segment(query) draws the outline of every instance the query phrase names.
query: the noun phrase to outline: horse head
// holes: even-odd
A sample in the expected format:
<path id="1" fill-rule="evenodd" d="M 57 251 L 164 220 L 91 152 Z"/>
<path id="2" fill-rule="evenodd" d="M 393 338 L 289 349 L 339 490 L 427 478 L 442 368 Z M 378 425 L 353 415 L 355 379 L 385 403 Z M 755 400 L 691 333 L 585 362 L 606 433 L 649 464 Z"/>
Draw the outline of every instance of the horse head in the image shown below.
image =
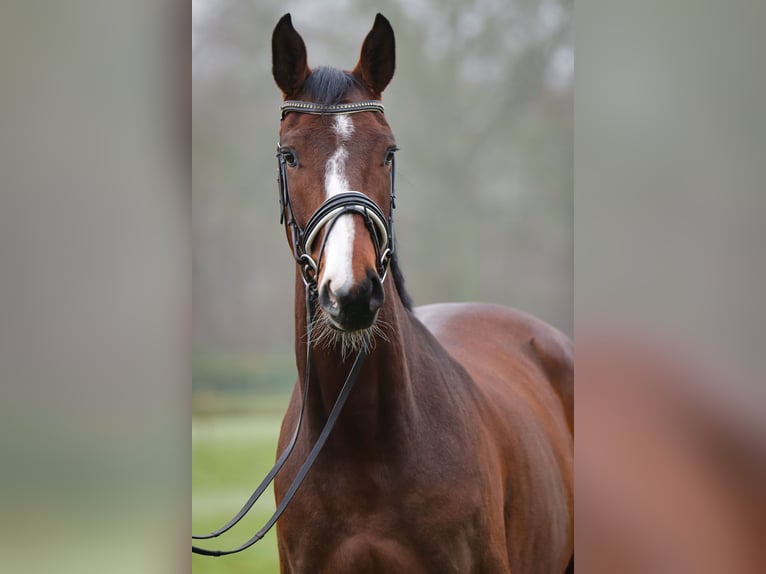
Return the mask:
<path id="1" fill-rule="evenodd" d="M 392 223 L 393 195 L 393 157 L 396 147 L 392 132 L 382 112 L 381 95 L 393 76 L 395 64 L 394 34 L 389 21 L 379 14 L 363 43 L 358 63 L 350 72 L 327 67 L 309 68 L 305 44 L 287 14 L 276 25 L 272 39 L 273 76 L 283 95 L 282 116 L 279 138 L 280 182 L 282 215 L 287 223 L 287 236 L 305 280 L 317 288 L 320 309 L 333 328 L 347 333 L 372 327 L 385 300 L 383 284 L 393 251 Z"/>

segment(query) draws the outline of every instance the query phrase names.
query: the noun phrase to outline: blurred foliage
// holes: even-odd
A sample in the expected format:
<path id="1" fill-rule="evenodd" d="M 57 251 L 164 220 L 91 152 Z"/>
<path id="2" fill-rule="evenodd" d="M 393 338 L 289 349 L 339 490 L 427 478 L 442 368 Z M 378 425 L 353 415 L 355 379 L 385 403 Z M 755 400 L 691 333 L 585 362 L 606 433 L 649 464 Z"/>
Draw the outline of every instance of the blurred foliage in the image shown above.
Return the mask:
<path id="1" fill-rule="evenodd" d="M 294 357 L 289 353 L 261 355 L 252 355 L 240 353 L 208 353 L 198 352 L 192 356 L 192 388 L 195 393 L 218 390 L 230 391 L 244 393 L 256 391 L 261 393 L 278 391 L 283 393 L 291 387 L 295 379 Z"/>
<path id="2" fill-rule="evenodd" d="M 287 11 L 307 44 L 310 66 L 324 64 L 350 69 L 355 65 L 361 44 L 378 10 L 391 20 L 397 39 L 397 72 L 384 97 L 387 115 L 400 147 L 397 165 L 398 206 L 396 224 L 403 271 L 416 304 L 454 300 L 483 300 L 514 306 L 532 313 L 572 334 L 573 177 L 572 2 L 562 0 L 468 1 L 312 2 L 307 0 L 272 3 L 220 0 L 194 3 L 193 52 L 193 330 L 195 347 L 210 352 L 290 353 L 293 339 L 293 264 L 278 218 L 274 151 L 278 135 L 280 94 L 271 77 L 270 35 L 278 18 Z M 211 364 L 200 358 L 195 364 L 195 390 L 210 384 Z M 248 369 L 236 374 L 216 371 L 235 388 Z"/>

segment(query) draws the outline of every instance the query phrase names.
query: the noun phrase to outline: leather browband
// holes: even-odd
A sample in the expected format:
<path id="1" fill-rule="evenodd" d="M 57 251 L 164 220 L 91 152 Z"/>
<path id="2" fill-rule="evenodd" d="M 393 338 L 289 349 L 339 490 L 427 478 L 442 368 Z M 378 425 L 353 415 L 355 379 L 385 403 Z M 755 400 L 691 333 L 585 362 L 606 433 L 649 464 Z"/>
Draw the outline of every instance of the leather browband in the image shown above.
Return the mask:
<path id="1" fill-rule="evenodd" d="M 349 114 L 370 111 L 384 112 L 384 107 L 380 101 L 372 100 L 350 103 L 327 105 L 322 105 L 310 102 L 291 100 L 287 100 L 282 103 L 280 107 L 282 120 L 290 112 L 297 112 L 318 115 L 326 115 Z"/>

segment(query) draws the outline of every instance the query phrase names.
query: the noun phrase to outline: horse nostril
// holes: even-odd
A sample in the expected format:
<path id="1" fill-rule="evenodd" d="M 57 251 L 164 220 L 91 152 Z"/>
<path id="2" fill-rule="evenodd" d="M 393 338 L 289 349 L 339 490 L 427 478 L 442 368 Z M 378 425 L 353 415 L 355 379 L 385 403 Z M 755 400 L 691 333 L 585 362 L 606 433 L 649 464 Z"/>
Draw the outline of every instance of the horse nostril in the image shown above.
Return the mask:
<path id="1" fill-rule="evenodd" d="M 330 286 L 330 282 L 328 281 L 320 288 L 319 295 L 319 302 L 321 307 L 332 316 L 335 317 L 339 316 L 340 311 L 337 299 Z"/>

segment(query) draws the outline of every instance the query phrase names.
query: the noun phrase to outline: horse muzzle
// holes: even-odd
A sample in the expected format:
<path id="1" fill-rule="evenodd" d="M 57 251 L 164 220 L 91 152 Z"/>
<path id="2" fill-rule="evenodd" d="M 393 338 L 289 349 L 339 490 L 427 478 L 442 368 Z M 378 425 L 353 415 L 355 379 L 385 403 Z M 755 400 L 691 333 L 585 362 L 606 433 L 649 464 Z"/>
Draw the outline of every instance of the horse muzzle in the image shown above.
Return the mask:
<path id="1" fill-rule="evenodd" d="M 365 279 L 357 284 L 345 284 L 335 289 L 330 281 L 324 283 L 320 289 L 318 300 L 322 309 L 329 317 L 333 326 L 339 330 L 346 331 L 354 331 L 366 329 L 372 326 L 376 319 L 379 310 L 386 300 L 381 279 L 375 270 L 368 269 Z"/>

